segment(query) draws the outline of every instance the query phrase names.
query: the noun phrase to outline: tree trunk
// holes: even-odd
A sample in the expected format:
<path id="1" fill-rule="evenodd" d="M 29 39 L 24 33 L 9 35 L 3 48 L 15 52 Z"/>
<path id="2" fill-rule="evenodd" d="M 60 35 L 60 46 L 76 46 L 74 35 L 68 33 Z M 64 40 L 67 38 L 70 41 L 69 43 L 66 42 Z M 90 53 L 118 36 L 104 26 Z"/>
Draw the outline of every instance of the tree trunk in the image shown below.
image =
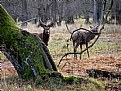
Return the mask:
<path id="1" fill-rule="evenodd" d="M 22 22 L 26 21 L 27 19 L 27 1 L 25 0 L 21 0 L 22 4 Z M 22 26 L 27 26 L 27 23 L 23 23 Z"/>
<path id="2" fill-rule="evenodd" d="M 85 24 L 89 24 L 89 13 L 90 12 L 86 11 L 85 22 Z"/>
<path id="3" fill-rule="evenodd" d="M 50 54 L 48 49 L 42 42 L 39 38 L 35 36 L 24 30 L 20 30 L 13 19 L 11 17 L 4 9 L 0 3 L 0 46 L 3 46 L 3 50 L 2 48 L 1 50 L 11 62 L 17 71 L 20 77 L 25 78 L 23 79 L 28 79 L 39 76 L 43 74 L 53 73 L 55 70 L 57 73 L 57 69 L 53 60 Z"/>
<path id="4" fill-rule="evenodd" d="M 98 24 L 102 24 L 103 22 L 104 10 L 104 5 L 103 0 L 102 0 L 98 1 L 97 16 L 97 20 Z"/>
<path id="5" fill-rule="evenodd" d="M 116 0 L 116 24 L 121 24 L 121 8 L 120 4 L 121 4 L 119 0 Z"/>
<path id="6" fill-rule="evenodd" d="M 73 15 L 71 16 L 67 16 L 67 18 L 66 23 L 69 24 L 74 24 L 74 20 Z"/>
<path id="7" fill-rule="evenodd" d="M 101 1 L 95 0 L 94 1 L 94 17 L 93 18 L 94 24 L 102 24 L 103 23 L 104 13 L 104 7 L 105 9 L 104 4 L 106 4 L 106 1 L 100 0 Z"/>
<path id="8" fill-rule="evenodd" d="M 84 5 L 85 9 L 85 24 L 89 24 L 89 10 L 88 12 L 89 6 L 88 8 L 89 4 L 89 0 L 85 0 L 85 7 Z"/>
<path id="9" fill-rule="evenodd" d="M 51 14 L 53 20 L 54 26 L 56 22 L 56 20 L 57 8 L 57 1 L 56 0 L 52 0 L 52 3 Z"/>
<path id="10" fill-rule="evenodd" d="M 94 0 L 94 9 L 93 20 L 94 24 L 97 24 L 97 0 Z"/>
<path id="11" fill-rule="evenodd" d="M 102 24 L 104 19 L 104 4 L 102 4 L 101 9 L 100 20 L 100 24 Z"/>

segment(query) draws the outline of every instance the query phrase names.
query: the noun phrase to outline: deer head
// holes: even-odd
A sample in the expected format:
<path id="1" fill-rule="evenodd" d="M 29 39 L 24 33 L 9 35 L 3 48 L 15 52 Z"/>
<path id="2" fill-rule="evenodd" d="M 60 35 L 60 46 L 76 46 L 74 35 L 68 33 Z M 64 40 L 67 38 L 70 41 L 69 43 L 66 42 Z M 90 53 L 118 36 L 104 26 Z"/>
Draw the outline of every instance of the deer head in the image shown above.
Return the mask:
<path id="1" fill-rule="evenodd" d="M 50 28 L 53 27 L 54 23 L 52 21 L 51 23 L 47 25 L 41 21 L 39 21 L 38 28 L 40 26 L 44 29 L 43 32 L 44 33 L 46 34 L 50 34 Z"/>
<path id="2" fill-rule="evenodd" d="M 94 26 L 90 26 L 90 30 L 93 32 L 98 32 L 99 25 L 96 26 L 92 25 Z"/>
<path id="3" fill-rule="evenodd" d="M 48 25 L 43 23 L 42 21 L 39 21 L 38 28 L 40 26 L 44 29 L 43 32 L 43 33 L 38 34 L 39 38 L 43 39 L 42 40 L 45 44 L 47 47 L 49 39 L 50 35 L 50 27 L 52 27 L 54 25 L 52 21 L 49 25 L 48 23 Z"/>

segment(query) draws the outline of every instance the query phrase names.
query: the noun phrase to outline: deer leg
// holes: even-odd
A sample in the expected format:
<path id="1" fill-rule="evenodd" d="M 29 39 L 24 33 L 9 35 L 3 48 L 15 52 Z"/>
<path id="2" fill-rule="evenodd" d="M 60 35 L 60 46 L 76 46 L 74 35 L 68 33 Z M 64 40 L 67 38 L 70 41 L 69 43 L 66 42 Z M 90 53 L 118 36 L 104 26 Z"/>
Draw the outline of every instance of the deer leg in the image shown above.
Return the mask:
<path id="1" fill-rule="evenodd" d="M 88 47 L 88 43 L 86 41 L 86 45 L 88 57 L 89 59 L 89 54 Z"/>
<path id="2" fill-rule="evenodd" d="M 80 52 L 82 52 L 82 48 L 82 44 L 80 44 Z M 80 54 L 80 58 L 81 60 L 81 55 L 82 53 Z"/>
<path id="3" fill-rule="evenodd" d="M 74 53 L 76 53 L 75 45 L 75 41 L 73 41 L 73 45 Z M 74 54 L 74 60 L 76 58 L 76 54 Z"/>
<path id="4" fill-rule="evenodd" d="M 74 53 L 78 52 L 77 51 L 77 49 L 79 45 L 79 43 L 76 43 L 75 47 L 74 48 Z M 74 54 L 74 58 L 77 59 L 77 54 Z"/>

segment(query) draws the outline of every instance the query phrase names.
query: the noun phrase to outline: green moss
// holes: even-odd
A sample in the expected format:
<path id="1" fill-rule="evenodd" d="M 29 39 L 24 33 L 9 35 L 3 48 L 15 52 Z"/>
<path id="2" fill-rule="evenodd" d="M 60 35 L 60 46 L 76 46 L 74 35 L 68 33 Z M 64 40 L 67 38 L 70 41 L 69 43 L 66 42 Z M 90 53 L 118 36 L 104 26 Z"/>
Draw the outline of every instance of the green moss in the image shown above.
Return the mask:
<path id="1" fill-rule="evenodd" d="M 2 6 L 0 3 L 0 45 L 5 44 L 7 49 L 9 50 L 11 56 L 12 55 L 13 55 L 17 61 L 22 61 L 23 69 L 23 73 L 22 71 L 23 78 L 28 79 L 32 78 L 34 76 L 34 72 L 32 70 L 31 65 L 34 65 L 35 69 L 37 69 L 38 74 L 49 72 L 49 70 L 45 68 L 44 64 L 44 60 L 43 56 L 41 52 L 42 48 L 41 47 L 34 39 L 31 35 L 32 34 L 25 35 L 27 36 L 22 35 L 20 30 L 19 29 L 19 28 L 15 22 L 12 18 L 6 11 Z M 29 61 L 27 64 L 27 58 L 29 59 L 28 62 Z M 31 64 L 30 67 L 28 64 Z"/>
<path id="2" fill-rule="evenodd" d="M 54 76 L 49 74 L 51 73 L 47 74 L 43 74 L 43 76 L 37 78 L 36 81 L 35 80 L 37 86 L 45 87 L 43 89 L 47 90 L 50 89 L 48 90 L 53 89 L 57 89 L 59 91 L 78 91 L 76 90 L 83 91 L 87 91 L 85 90 L 90 91 L 104 91 L 104 84 L 101 82 L 94 79 L 92 79 L 80 77 L 71 76 L 67 77 L 63 77 L 57 76 L 59 77 L 52 77 Z"/>
<path id="3" fill-rule="evenodd" d="M 44 60 L 43 56 L 41 52 L 41 48 L 39 44 L 38 43 L 34 41 L 35 40 L 30 37 L 28 38 L 29 37 L 25 38 L 24 39 L 24 43 L 23 41 L 20 45 L 19 43 L 19 54 L 22 54 L 20 55 L 22 59 L 22 60 L 26 60 L 26 59 L 28 56 L 30 60 L 28 61 L 30 61 L 33 66 L 34 64 L 34 67 L 38 70 L 39 74 L 44 73 L 46 73 L 48 71 L 45 67 L 44 64 Z M 24 72 L 25 70 L 24 74 L 25 72 L 25 77 L 27 77 L 31 75 L 32 76 L 33 76 L 32 73 L 34 73 L 30 70 L 31 68 L 27 66 L 29 65 L 26 64 L 24 65 L 25 69 Z"/>
<path id="4" fill-rule="evenodd" d="M 0 25 L 6 25 L 16 27 L 16 24 L 12 17 L 8 14 L 1 4 L 0 5 Z M 2 20 L 2 21 L 1 22 L 1 20 Z M 7 20 L 7 21 L 6 22 L 6 20 Z"/>
<path id="5" fill-rule="evenodd" d="M 88 83 L 88 79 L 79 77 L 71 76 L 67 77 L 64 77 L 63 82 L 67 84 L 75 84 Z"/>
<path id="6" fill-rule="evenodd" d="M 21 39 L 17 30 L 19 30 L 19 29 L 15 22 L 12 18 L 6 11 L 2 6 L 1 4 L 0 7 L 0 43 L 5 43 L 7 47 L 8 45 L 10 48 L 11 44 L 12 46 L 16 46 L 17 41 L 15 40 L 20 39 Z"/>

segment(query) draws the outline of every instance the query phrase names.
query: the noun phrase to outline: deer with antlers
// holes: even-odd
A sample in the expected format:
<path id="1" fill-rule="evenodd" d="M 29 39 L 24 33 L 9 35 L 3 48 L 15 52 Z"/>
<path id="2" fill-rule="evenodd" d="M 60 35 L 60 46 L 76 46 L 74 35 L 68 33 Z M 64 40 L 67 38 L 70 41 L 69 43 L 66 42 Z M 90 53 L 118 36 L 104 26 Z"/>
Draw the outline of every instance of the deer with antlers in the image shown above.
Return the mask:
<path id="1" fill-rule="evenodd" d="M 37 33 L 33 33 L 33 35 L 37 36 L 44 42 L 47 47 L 48 45 L 50 34 L 50 29 L 53 25 L 53 22 L 51 22 L 51 23 L 47 25 L 45 24 L 41 21 L 40 21 L 38 25 L 38 28 L 40 26 L 43 28 L 43 32 L 39 34 Z"/>
<path id="2" fill-rule="evenodd" d="M 75 31 L 71 34 L 71 38 L 73 42 L 74 53 L 78 52 L 77 51 L 77 49 L 79 46 L 80 44 L 80 49 L 82 52 L 82 45 L 85 44 L 86 45 L 88 57 L 89 57 L 88 45 L 88 41 L 89 43 L 92 39 L 96 38 L 95 37 L 98 33 L 98 29 L 99 25 L 97 26 L 90 26 L 90 30 L 85 29 L 83 28 L 79 28 L 82 30 Z M 77 54 L 74 54 L 74 58 L 77 59 Z M 81 58 L 81 53 L 80 55 L 80 60 Z"/>

